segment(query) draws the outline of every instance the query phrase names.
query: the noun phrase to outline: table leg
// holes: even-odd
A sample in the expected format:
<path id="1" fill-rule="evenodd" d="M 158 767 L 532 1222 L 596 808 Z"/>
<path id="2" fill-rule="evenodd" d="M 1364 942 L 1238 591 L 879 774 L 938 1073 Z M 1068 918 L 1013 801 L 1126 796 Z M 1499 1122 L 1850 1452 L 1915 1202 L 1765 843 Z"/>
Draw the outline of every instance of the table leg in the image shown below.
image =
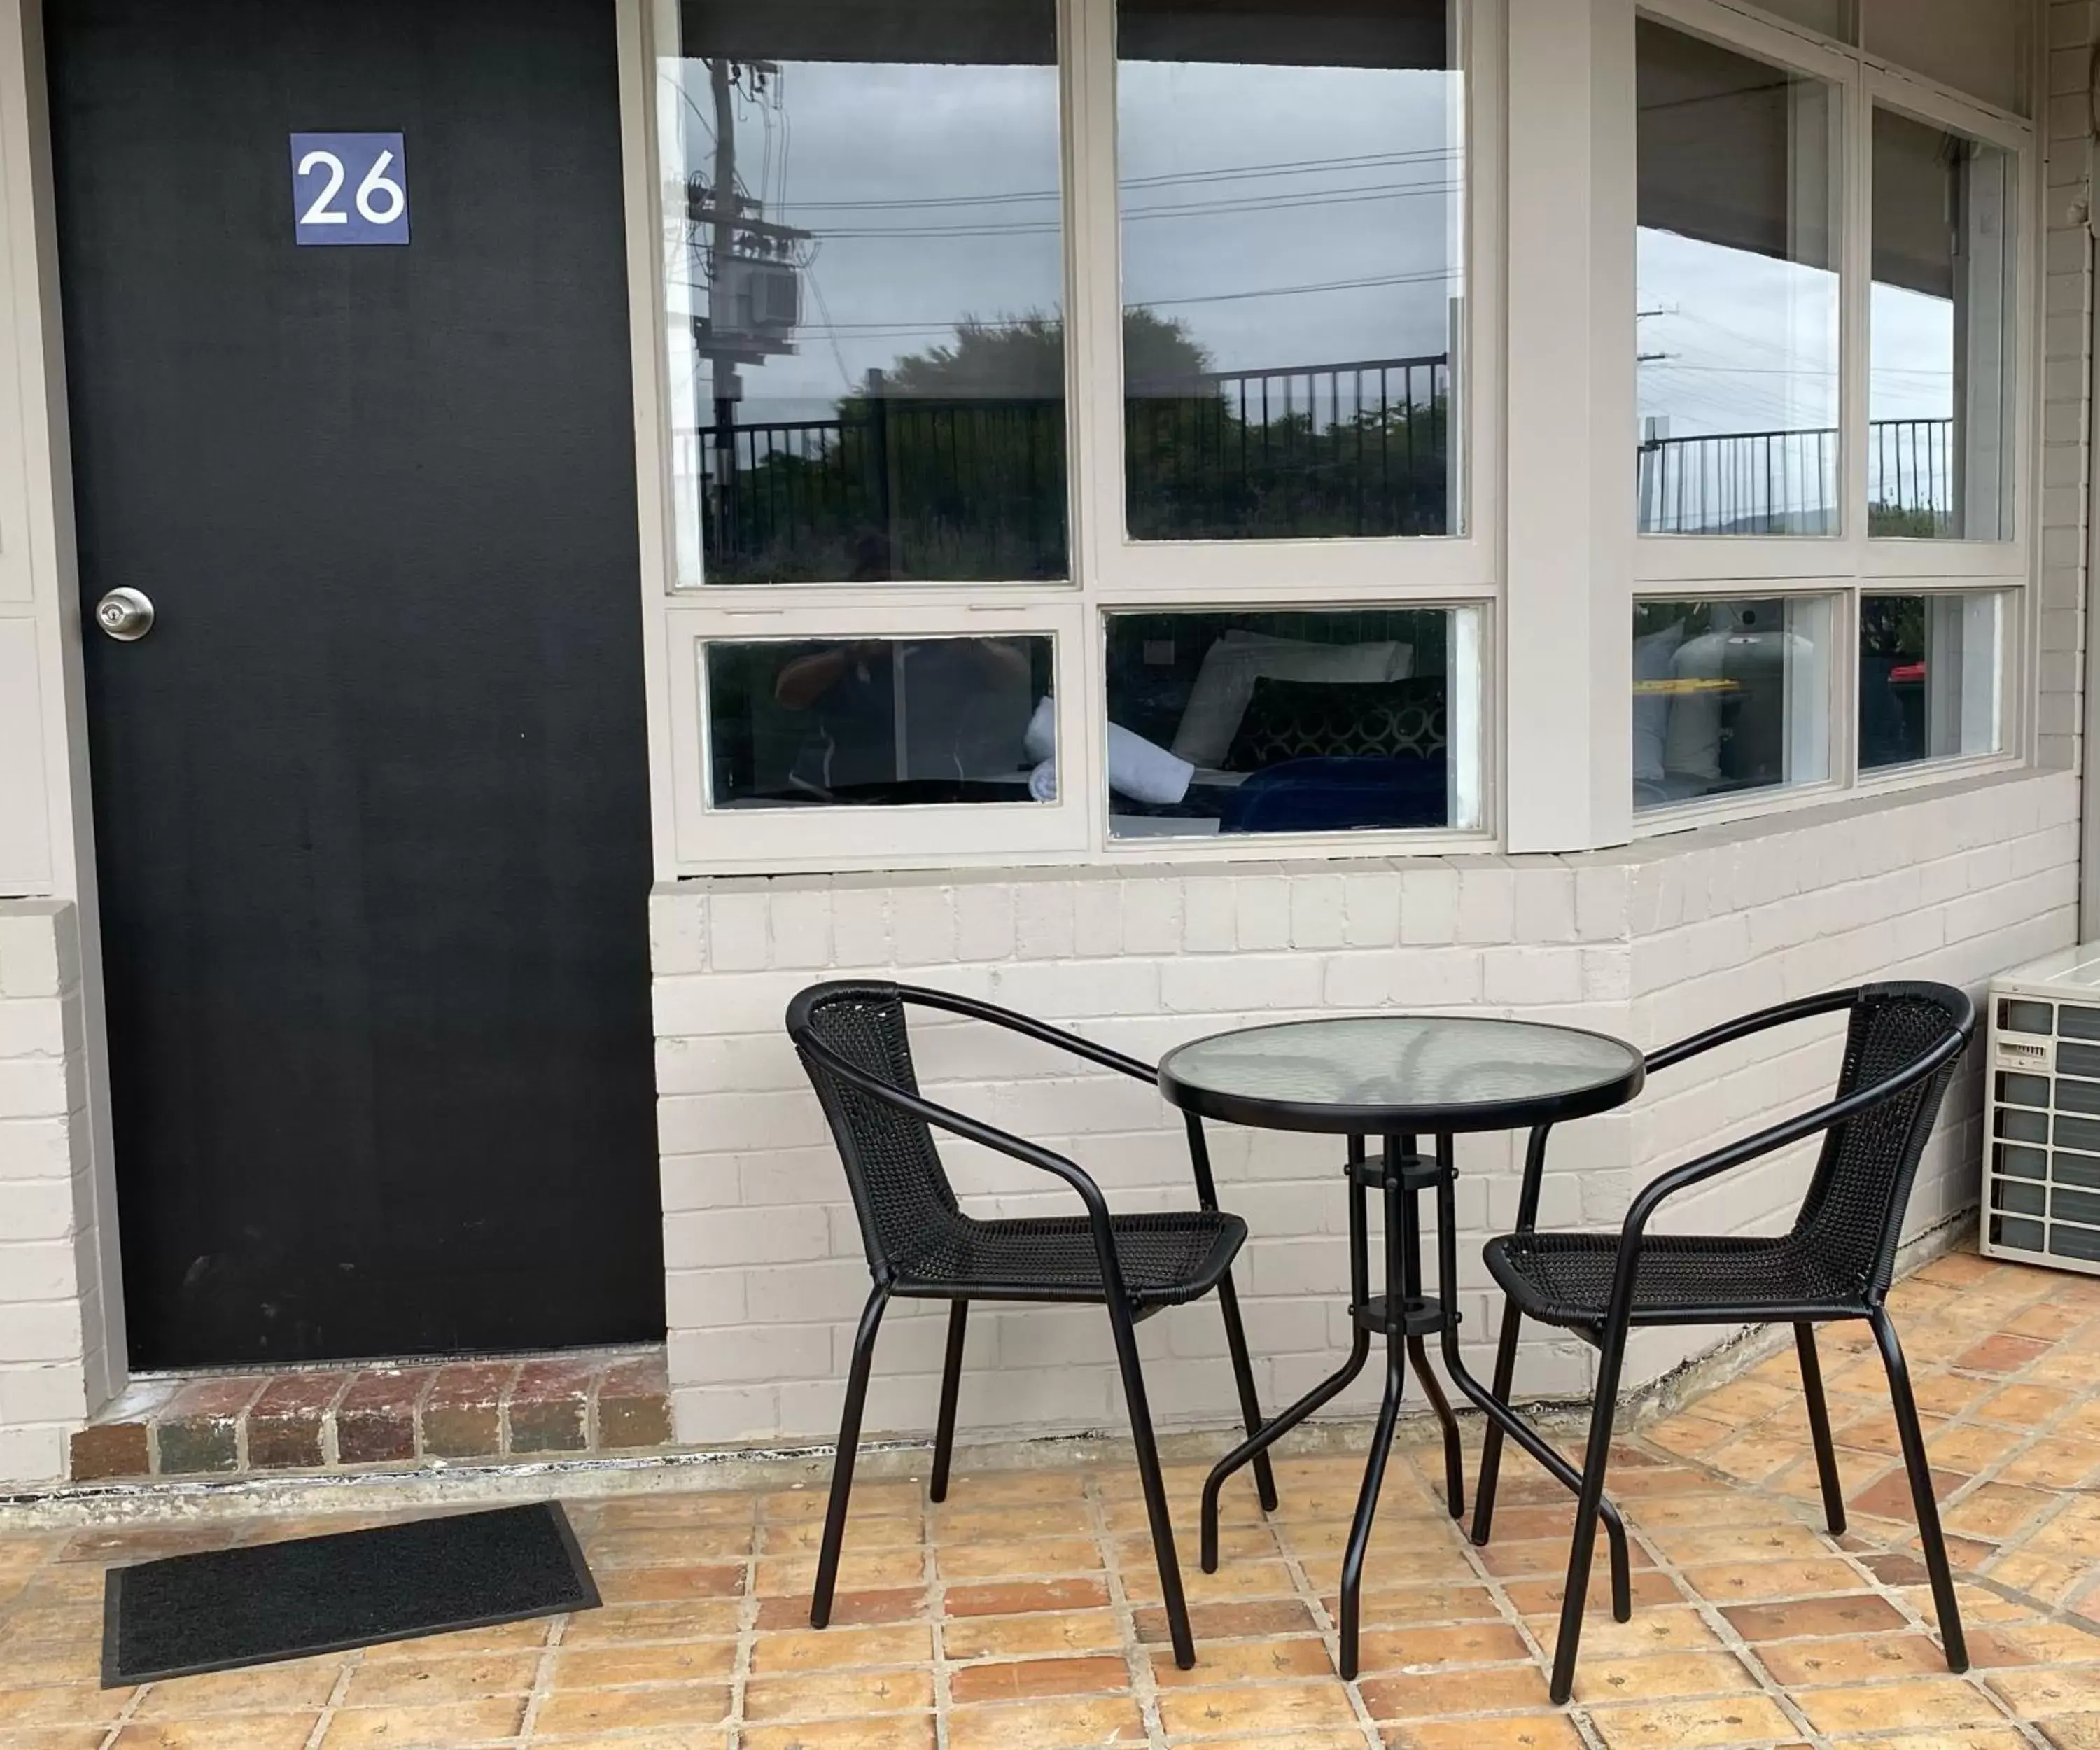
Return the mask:
<path id="1" fill-rule="evenodd" d="M 1457 1320 L 1446 1322 L 1441 1337 L 1445 1365 L 1454 1382 L 1489 1419 L 1491 1427 L 1498 1427 L 1567 1488 L 1580 1496 L 1582 1479 L 1579 1472 L 1526 1422 L 1470 1374 L 1459 1353 Z M 1608 1535 L 1614 1620 L 1624 1622 L 1631 1616 L 1630 1561 L 1622 1516 L 1609 1501 L 1601 1503 L 1599 1514 Z M 1438 1187 L 1439 1270 L 1446 1293 L 1451 1292 L 1457 1283 L 1454 1172 L 1443 1175 Z M 1439 1161 L 1449 1167 L 1452 1163 L 1452 1139 L 1447 1135 L 1438 1137 Z"/>
<path id="2" fill-rule="evenodd" d="M 1214 1466 L 1203 1485 L 1201 1508 L 1200 1563 L 1204 1572 L 1215 1573 L 1219 1565 L 1220 1495 L 1225 1480 L 1348 1386 L 1362 1373 L 1370 1353 L 1370 1333 L 1359 1325 L 1353 1329 L 1351 1351 L 1340 1369 L 1252 1434 Z M 1358 1170 L 1365 1157 L 1364 1139 L 1351 1136 L 1348 1144 L 1349 1229 L 1352 1309 L 1362 1307 L 1370 1298 L 1367 1214 L 1365 1192 Z"/>
<path id="3" fill-rule="evenodd" d="M 1406 1358 L 1406 1316 L 1402 1290 L 1405 1277 L 1404 1259 L 1418 1248 L 1419 1237 L 1412 1197 L 1403 1195 L 1397 1164 L 1405 1153 L 1396 1137 L 1386 1139 L 1388 1171 L 1384 1191 L 1384 1236 L 1388 1357 L 1384 1391 L 1342 1566 L 1339 1591 L 1339 1671 L 1345 1682 L 1358 1675 L 1361 1570 L 1394 1437 L 1405 1381 Z"/>
<path id="4" fill-rule="evenodd" d="M 1464 1510 L 1463 1457 L 1457 1422 L 1444 1391 L 1428 1365 L 1425 1337 L 1411 1333 L 1406 1344 L 1412 1367 L 1441 1429 L 1445 1452 L 1447 1505 L 1453 1519 L 1462 1519 Z M 1418 1192 L 1409 1193 L 1413 1217 L 1413 1236 L 1403 1258 L 1405 1294 L 1411 1301 L 1423 1295 Z M 1447 1329 L 1457 1323 L 1454 1278 L 1440 1268 L 1440 1295 Z M 1453 1170 L 1449 1137 L 1438 1137 L 1439 1171 L 1447 1181 Z M 1414 1155 L 1418 1139 L 1411 1136 L 1401 1139 L 1408 1155 Z M 1443 1202 L 1440 1192 L 1440 1236 Z"/>

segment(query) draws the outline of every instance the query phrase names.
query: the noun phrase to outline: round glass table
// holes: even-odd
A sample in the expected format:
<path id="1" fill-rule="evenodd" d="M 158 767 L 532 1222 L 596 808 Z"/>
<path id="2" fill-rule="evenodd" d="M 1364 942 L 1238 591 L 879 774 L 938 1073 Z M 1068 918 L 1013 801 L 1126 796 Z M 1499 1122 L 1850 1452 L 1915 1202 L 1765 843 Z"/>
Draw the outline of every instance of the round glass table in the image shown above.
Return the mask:
<path id="1" fill-rule="evenodd" d="M 1333 1017 L 1260 1025 L 1202 1038 L 1171 1051 L 1158 1068 L 1161 1092 L 1188 1114 L 1192 1144 L 1203 1153 L 1202 1119 L 1260 1128 L 1339 1134 L 1347 1138 L 1352 1344 L 1343 1368 L 1257 1430 L 1212 1470 L 1202 1493 L 1202 1561 L 1207 1572 L 1217 1570 L 1219 1494 L 1224 1480 L 1348 1386 L 1366 1365 L 1373 1335 L 1386 1337 L 1388 1362 L 1383 1397 L 1343 1565 L 1340 1589 L 1340 1674 L 1357 1674 L 1359 1605 L 1365 1555 L 1410 1364 L 1443 1430 L 1449 1508 L 1455 1519 L 1464 1512 L 1462 1464 L 1456 1420 L 1427 1359 L 1426 1338 L 1438 1335 L 1446 1372 L 1470 1400 L 1571 1488 L 1579 1482 L 1567 1461 L 1509 1412 L 1500 1356 L 1494 1393 L 1480 1385 L 1462 1364 L 1458 1343 L 1454 1137 L 1459 1133 L 1529 1129 L 1534 1162 L 1553 1124 L 1609 1110 L 1634 1099 L 1644 1082 L 1643 1056 L 1631 1046 L 1604 1034 L 1558 1025 L 1476 1017 L 1393 1015 Z M 1437 1294 L 1425 1292 L 1419 1198 L 1436 1196 Z M 1383 1294 L 1372 1294 L 1367 1197 L 1383 1197 Z M 1616 1605 L 1627 1583 L 1623 1527 L 1609 1518 Z M 1525 1201 L 1535 1201 L 1538 1175 L 1527 1173 Z M 1520 1208 L 1518 1226 L 1535 1221 L 1536 1209 Z"/>

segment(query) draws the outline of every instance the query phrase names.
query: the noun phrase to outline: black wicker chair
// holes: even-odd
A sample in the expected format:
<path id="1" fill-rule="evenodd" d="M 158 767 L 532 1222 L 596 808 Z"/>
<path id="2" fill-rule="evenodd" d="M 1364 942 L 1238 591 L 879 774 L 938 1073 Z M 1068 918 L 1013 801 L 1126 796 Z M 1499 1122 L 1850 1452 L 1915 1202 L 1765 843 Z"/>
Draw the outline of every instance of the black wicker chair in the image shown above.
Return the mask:
<path id="1" fill-rule="evenodd" d="M 855 1338 L 811 1611 L 813 1626 L 825 1627 L 832 1608 L 873 1345 L 885 1309 L 892 1297 L 946 1299 L 951 1306 L 931 1486 L 935 1501 L 946 1494 L 968 1309 L 972 1299 L 1104 1304 L 1113 1329 L 1176 1658 L 1184 1669 L 1194 1664 L 1193 1644 L 1133 1329 L 1139 1320 L 1218 1290 L 1243 1416 L 1251 1433 L 1261 1421 L 1229 1266 L 1247 1236 L 1243 1221 L 1220 1210 L 1200 1125 L 1189 1122 L 1198 1210 L 1187 1212 L 1112 1215 L 1095 1181 L 1066 1158 L 924 1099 L 919 1092 L 907 1032 L 907 1005 L 946 1012 L 997 1025 L 1148 1083 L 1157 1082 L 1154 1068 L 1070 1034 L 991 1005 L 942 992 L 878 981 L 823 983 L 801 992 L 789 1006 L 787 1026 L 828 1118 L 847 1174 L 874 1281 Z M 1048 1172 L 1072 1188 L 1085 1207 L 1083 1216 L 984 1219 L 961 1213 L 933 1139 L 938 1127 Z M 1265 1509 L 1277 1504 L 1267 1459 L 1258 1460 L 1257 1486 Z"/>
<path id="2" fill-rule="evenodd" d="M 1488 1242 L 1485 1262 L 1506 1296 L 1492 1395 L 1507 1404 L 1522 1317 L 1570 1329 L 1599 1348 L 1600 1358 L 1551 1687 L 1556 1704 L 1570 1698 L 1626 1338 L 1632 1327 L 1706 1323 L 1793 1323 L 1827 1523 L 1833 1536 L 1845 1530 L 1844 1505 L 1812 1332 L 1816 1321 L 1857 1318 L 1869 1322 L 1884 1360 L 1946 1654 L 1954 1672 L 1967 1669 L 1965 1647 L 1907 1366 L 1885 1305 L 1906 1204 L 1953 1066 L 1974 1029 L 1973 1004 L 1960 990 L 1934 983 L 1885 983 L 1798 1001 L 1735 1020 L 1652 1054 L 1646 1061 L 1651 1074 L 1781 1024 L 1849 1010 L 1850 1022 L 1836 1096 L 1830 1102 L 1661 1175 L 1637 1196 L 1619 1233 L 1542 1234 L 1535 1231 L 1546 1131 L 1533 1132 L 1514 1232 Z M 1677 1192 L 1820 1132 L 1821 1155 L 1791 1231 L 1771 1239 L 1648 1234 L 1658 1206 Z M 1502 1434 L 1491 1420 L 1486 1435 L 1472 1538 L 1484 1545 L 1490 1536 Z"/>

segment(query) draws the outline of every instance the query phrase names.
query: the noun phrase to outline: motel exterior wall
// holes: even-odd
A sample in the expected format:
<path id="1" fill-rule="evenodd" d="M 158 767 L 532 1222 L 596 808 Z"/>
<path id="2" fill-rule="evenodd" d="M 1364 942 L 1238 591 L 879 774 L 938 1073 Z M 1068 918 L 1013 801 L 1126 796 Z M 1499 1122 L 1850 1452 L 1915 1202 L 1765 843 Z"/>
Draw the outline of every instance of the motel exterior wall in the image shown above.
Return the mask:
<path id="1" fill-rule="evenodd" d="M 2079 938 L 2083 734 L 2093 699 L 2085 622 L 2090 486 L 2090 0 L 2054 0 L 2048 26 L 2040 531 L 2029 635 L 2037 655 L 2033 763 L 2014 774 L 1845 800 L 1578 854 L 690 880 L 660 886 L 652 905 L 670 1357 L 680 1440 L 706 1445 L 824 1440 L 835 1428 L 846 1347 L 867 1283 L 841 1173 L 780 1026 L 788 995 L 816 977 L 877 972 L 1011 1003 L 1145 1056 L 1234 1023 L 1341 1008 L 1462 1009 L 1589 1024 L 1652 1046 L 1766 1001 L 1880 975 L 1937 976 L 1979 991 L 1993 972 Z M 66 1436 L 126 1383 L 101 1022 L 64 394 L 35 90 L 36 7 L 0 0 L 0 1482 L 29 1486 L 61 1474 Z M 1264 1400 L 1276 1404 L 1333 1365 L 1345 1342 L 1343 1206 L 1330 1140 L 1213 1131 L 1223 1197 L 1255 1232 L 1240 1272 Z M 1017 1043 L 944 1025 L 924 1036 L 924 1078 L 938 1095 L 1074 1154 L 1126 1208 L 1188 1197 L 1179 1119 L 1142 1088 L 1082 1077 Z M 1781 1056 L 1745 1054 L 1652 1090 L 1631 1110 L 1567 1128 L 1553 1149 L 1543 1221 L 1611 1224 L 1647 1177 L 1705 1144 L 1814 1096 L 1834 1058 L 1827 1036 Z M 962 1418 L 975 1439 L 1122 1426 L 1105 1321 L 1083 1309 L 992 1311 L 973 1320 Z M 1215 1307 L 1199 1305 L 1143 1326 L 1157 1415 L 1172 1426 L 1224 1427 L 1233 1412 Z M 1462 1310 L 1475 1354 L 1493 1327 L 1477 1241 L 1511 1222 L 1518 1179 L 1510 1138 L 1461 1142 Z M 905 1305 L 887 1322 L 868 1417 L 871 1431 L 921 1432 L 932 1422 L 942 1321 Z M 1912 1208 L 1914 1233 L 1959 1216 L 1977 1197 L 1981 1077 L 1972 1060 L 1951 1098 Z M 1723 1232 L 1756 1232 L 1781 1219 L 1806 1165 L 1715 1184 L 1672 1218 Z M 973 1208 L 1063 1209 L 1042 1184 L 964 1149 L 954 1165 Z M 1586 1351 L 1538 1333 L 1520 1367 L 1522 1391 L 1579 1394 L 1588 1382 Z M 1632 1377 L 1647 1381 L 1723 1333 L 1641 1347 Z"/>

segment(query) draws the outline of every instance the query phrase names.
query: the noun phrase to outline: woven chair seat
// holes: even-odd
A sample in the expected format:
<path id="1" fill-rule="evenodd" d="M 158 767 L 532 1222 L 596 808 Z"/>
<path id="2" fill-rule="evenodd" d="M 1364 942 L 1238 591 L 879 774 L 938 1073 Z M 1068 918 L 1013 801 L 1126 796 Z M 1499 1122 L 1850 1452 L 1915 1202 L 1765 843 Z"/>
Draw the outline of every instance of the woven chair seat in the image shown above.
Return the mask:
<path id="1" fill-rule="evenodd" d="M 1645 1236 L 1635 1287 L 1631 1323 L 1739 1322 L 1743 1313 L 1762 1308 L 1776 1316 L 1866 1315 L 1865 1282 L 1826 1263 L 1795 1235 L 1775 1239 L 1650 1235 Z M 1527 1316 L 1551 1325 L 1580 1329 L 1601 1329 L 1605 1320 L 1618 1259 L 1620 1240 L 1617 1233 L 1507 1235 L 1488 1242 L 1485 1259 L 1497 1282 Z"/>
<path id="2" fill-rule="evenodd" d="M 1105 1298 L 1091 1225 L 1083 1216 L 979 1220 L 957 1215 L 938 1223 L 898 1263 L 898 1293 L 950 1294 L 967 1288 L 971 1298 L 1100 1303 Z M 1219 1212 L 1192 1211 L 1111 1216 L 1118 1259 L 1133 1307 L 1174 1305 L 1198 1298 L 1217 1285 L 1247 1236 L 1246 1224 L 1238 1216 Z"/>

